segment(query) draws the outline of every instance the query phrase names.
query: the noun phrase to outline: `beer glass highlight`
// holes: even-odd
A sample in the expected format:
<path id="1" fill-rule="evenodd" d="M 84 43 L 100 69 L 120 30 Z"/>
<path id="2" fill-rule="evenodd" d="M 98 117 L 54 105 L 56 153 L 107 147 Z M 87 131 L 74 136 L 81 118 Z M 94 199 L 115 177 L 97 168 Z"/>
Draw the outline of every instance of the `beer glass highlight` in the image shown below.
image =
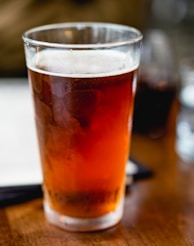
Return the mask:
<path id="1" fill-rule="evenodd" d="M 125 184 L 125 168 L 129 152 L 134 96 L 136 87 L 137 70 L 139 65 L 140 47 L 142 36 L 138 30 L 128 26 L 105 23 L 61 23 L 34 28 L 25 32 L 23 36 L 29 81 L 31 86 L 34 105 L 36 125 L 43 176 L 44 208 L 48 221 L 65 229 L 73 231 L 80 231 L 101 230 L 112 226 L 119 222 L 122 216 Z"/>

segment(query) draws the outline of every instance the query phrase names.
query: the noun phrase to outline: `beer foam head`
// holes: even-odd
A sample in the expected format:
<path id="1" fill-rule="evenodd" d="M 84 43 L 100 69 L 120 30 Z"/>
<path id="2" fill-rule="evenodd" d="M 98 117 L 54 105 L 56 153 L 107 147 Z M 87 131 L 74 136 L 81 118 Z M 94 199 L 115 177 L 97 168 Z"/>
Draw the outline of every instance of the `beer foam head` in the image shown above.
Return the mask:
<path id="1" fill-rule="evenodd" d="M 93 50 L 67 50 L 53 50 L 49 49 L 40 52 L 35 55 L 31 64 L 28 64 L 28 67 L 39 72 L 49 74 L 60 76 L 75 77 L 94 77 L 107 76 L 125 73 L 130 71 L 136 69 L 138 65 L 133 61 L 132 57 L 128 54 L 117 51 Z"/>

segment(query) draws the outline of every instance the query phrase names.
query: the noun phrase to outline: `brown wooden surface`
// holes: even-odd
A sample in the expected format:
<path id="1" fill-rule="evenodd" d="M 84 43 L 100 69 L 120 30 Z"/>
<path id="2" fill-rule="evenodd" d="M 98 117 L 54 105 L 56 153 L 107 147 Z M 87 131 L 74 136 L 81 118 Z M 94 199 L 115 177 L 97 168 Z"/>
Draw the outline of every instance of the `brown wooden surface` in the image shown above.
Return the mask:
<path id="1" fill-rule="evenodd" d="M 124 216 L 120 224 L 113 228 L 102 232 L 84 233 L 70 233 L 57 228 L 47 223 L 44 217 L 42 206 L 42 200 L 38 199 L 18 205 L 8 207 L 0 210 L 0 245 L 5 246 L 17 246 L 22 245 L 26 246 L 37 245 L 43 246 L 52 245 L 56 246 L 61 245 L 111 245 L 126 246 L 124 245 L 137 246 L 145 245 L 152 246 L 165 246 L 194 245 L 194 165 L 189 165 L 179 160 L 174 149 L 175 142 L 174 119 L 172 116 L 167 133 L 163 138 L 156 140 L 152 140 L 144 136 L 134 135 L 132 141 L 131 154 L 138 160 L 144 163 L 153 170 L 154 174 L 152 178 L 139 181 L 134 183 L 126 195 Z"/>

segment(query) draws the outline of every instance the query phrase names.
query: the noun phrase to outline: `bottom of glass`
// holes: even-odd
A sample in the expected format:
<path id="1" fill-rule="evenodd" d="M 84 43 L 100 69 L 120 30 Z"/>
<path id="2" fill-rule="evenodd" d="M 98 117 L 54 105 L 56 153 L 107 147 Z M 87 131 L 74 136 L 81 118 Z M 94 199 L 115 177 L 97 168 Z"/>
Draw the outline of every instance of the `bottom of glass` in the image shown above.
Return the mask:
<path id="1" fill-rule="evenodd" d="M 95 218 L 85 218 L 87 219 L 70 217 L 59 213 L 51 209 L 47 203 L 45 201 L 44 205 L 44 209 L 47 220 L 51 223 L 59 227 L 68 231 L 75 231 L 79 232 L 94 231 L 102 230 L 115 226 L 121 220 L 123 213 L 123 205 L 124 199 L 122 199 L 120 203 L 115 210 L 105 215 Z"/>

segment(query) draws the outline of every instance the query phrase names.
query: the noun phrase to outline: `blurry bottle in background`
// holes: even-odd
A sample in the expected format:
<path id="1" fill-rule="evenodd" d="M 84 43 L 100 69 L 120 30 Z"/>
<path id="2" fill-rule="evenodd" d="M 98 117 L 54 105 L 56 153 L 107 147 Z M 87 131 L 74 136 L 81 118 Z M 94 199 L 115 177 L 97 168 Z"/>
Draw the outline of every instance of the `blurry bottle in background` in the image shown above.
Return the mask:
<path id="1" fill-rule="evenodd" d="M 176 144 L 176 151 L 183 161 L 188 162 L 194 163 L 194 57 L 190 58 L 184 59 L 181 63 L 180 61 L 180 66 L 181 84 L 179 90 L 179 95 L 180 109 L 177 118 L 177 124 L 176 131 L 177 135 Z"/>
<path id="2" fill-rule="evenodd" d="M 153 138 L 157 138 L 162 136 L 165 132 L 166 125 L 173 100 L 175 98 L 177 85 L 177 76 L 176 65 L 173 51 L 170 43 L 168 38 L 162 31 L 158 30 L 150 30 L 145 33 L 143 43 L 141 58 L 139 79 L 137 83 L 137 91 L 135 100 L 134 111 L 133 131 L 136 132 L 148 135 Z"/>

